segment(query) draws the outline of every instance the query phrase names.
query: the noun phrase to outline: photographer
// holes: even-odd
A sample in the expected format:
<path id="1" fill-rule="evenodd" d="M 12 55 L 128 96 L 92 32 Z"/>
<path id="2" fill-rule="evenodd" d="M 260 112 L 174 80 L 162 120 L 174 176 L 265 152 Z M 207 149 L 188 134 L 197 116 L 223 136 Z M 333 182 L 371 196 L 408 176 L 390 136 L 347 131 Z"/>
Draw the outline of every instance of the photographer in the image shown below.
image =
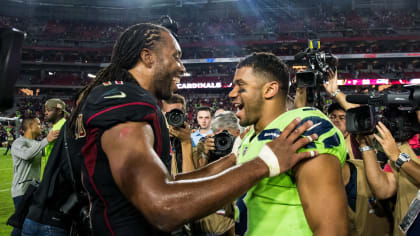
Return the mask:
<path id="1" fill-rule="evenodd" d="M 175 111 L 182 111 L 178 114 L 175 114 L 168 119 L 167 119 L 169 126 L 170 143 L 172 148 L 171 152 L 172 156 L 171 167 L 171 174 L 174 175 L 180 173 L 192 171 L 195 169 L 194 164 L 192 158 L 192 142 L 190 136 L 191 132 L 187 121 L 185 121 L 185 111 L 186 105 L 185 98 L 177 94 L 173 94 L 170 98 L 166 100 L 162 100 L 162 110 L 165 115 L 170 114 L 169 112 L 174 111 L 174 109 L 179 109 Z M 173 124 L 173 122 L 178 123 L 180 124 Z M 174 122 L 171 118 L 174 117 Z"/>
<path id="2" fill-rule="evenodd" d="M 226 155 L 230 152 L 232 152 L 233 144 L 238 142 L 238 138 L 240 142 L 240 128 L 237 117 L 233 112 L 229 111 L 225 111 L 218 114 L 213 120 L 210 125 L 213 135 L 208 135 L 207 137 L 201 138 L 197 146 L 197 152 L 194 159 L 198 160 L 198 167 L 201 167 L 221 157 L 224 153 L 219 154 L 216 149 L 215 138 L 220 133 L 224 132 L 230 135 L 231 138 L 235 137 L 233 142 L 231 142 L 232 146 L 230 148 L 229 152 L 224 155 Z M 224 150 L 225 152 L 228 150 Z"/>
<path id="3" fill-rule="evenodd" d="M 323 84 L 326 92 L 338 102 L 331 105 L 328 109 L 328 115 L 331 121 L 339 128 L 343 135 L 346 141 L 346 145 L 349 159 L 361 159 L 360 152 L 359 152 L 357 143 L 354 136 L 347 131 L 346 126 L 346 111 L 352 108 L 359 107 L 359 105 L 350 103 L 346 101 L 346 95 L 338 89 L 337 80 L 337 72 L 329 71 L 328 76 L 328 83 Z"/>
<path id="4" fill-rule="evenodd" d="M 353 135 L 349 133 L 346 129 L 346 110 L 359 106 L 359 105 L 346 102 L 346 95 L 338 89 L 337 80 L 337 71 L 329 70 L 328 75 L 328 83 L 324 83 L 323 85 L 327 93 L 334 98 L 338 102 L 331 104 L 328 108 L 328 116 L 331 121 L 342 133 L 345 138 L 348 156 L 348 159 L 361 159 L 360 152 L 359 152 L 357 143 Z M 296 96 L 294 102 L 296 108 L 303 107 L 307 105 L 307 88 L 296 88 Z"/>
<path id="5" fill-rule="evenodd" d="M 374 135 L 375 139 L 379 142 L 385 153 L 389 159 L 389 164 L 382 170 L 377 160 L 373 141 L 371 137 L 359 135 L 357 137 L 365 166 L 366 176 L 373 193 L 377 199 L 388 199 L 396 194 L 396 203 L 394 213 L 394 236 L 400 235 L 404 235 L 399 228 L 402 219 L 405 215 L 411 202 L 415 197 L 420 186 L 420 170 L 419 161 L 414 152 L 406 141 L 397 144 L 391 133 L 383 123 L 380 122 L 376 127 L 379 133 Z"/>
<path id="6" fill-rule="evenodd" d="M 197 153 L 199 156 L 199 167 L 201 167 L 226 155 L 233 151 L 234 142 L 240 141 L 240 128 L 238 119 L 234 113 L 230 111 L 223 111 L 215 116 L 210 125 L 212 132 L 213 130 L 214 135 L 210 135 L 200 141 L 197 146 Z M 234 216 L 233 205 L 229 204 L 216 212 L 208 216 L 197 221 L 193 224 L 194 233 L 197 235 L 221 235 L 225 233 L 228 235 L 234 234 Z M 218 146 L 220 150 L 216 150 Z"/>

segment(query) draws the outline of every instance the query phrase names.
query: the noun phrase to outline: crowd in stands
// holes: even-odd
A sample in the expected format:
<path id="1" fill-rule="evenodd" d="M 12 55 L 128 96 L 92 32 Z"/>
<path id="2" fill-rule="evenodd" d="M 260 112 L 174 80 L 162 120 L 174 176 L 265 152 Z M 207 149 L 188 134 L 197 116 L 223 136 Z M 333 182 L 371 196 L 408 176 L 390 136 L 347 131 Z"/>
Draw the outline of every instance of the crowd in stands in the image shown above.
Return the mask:
<path id="1" fill-rule="evenodd" d="M 378 36 L 392 33 L 392 29 L 416 27 L 420 22 L 420 11 L 411 12 L 394 10 L 360 10 L 356 11 L 337 11 L 329 12 L 323 11 L 307 13 L 301 12 L 287 14 L 278 14 L 279 16 L 268 15 L 264 18 L 245 14 L 232 14 L 228 16 L 206 16 L 205 12 L 196 19 L 191 16 L 178 19 L 179 29 L 178 33 L 182 42 L 198 42 L 211 40 L 232 39 L 239 40 L 244 39 L 243 35 L 261 35 L 260 40 L 265 39 L 271 35 L 275 35 L 279 38 L 285 39 L 308 38 L 311 34 L 319 32 L 334 32 L 338 36 Z M 83 22 L 74 22 L 39 19 L 34 21 L 33 18 L 0 17 L 0 25 L 8 25 L 25 31 L 29 34 L 28 43 L 34 45 L 42 41 L 50 39 L 82 41 L 94 41 L 113 42 L 127 25 L 117 24 L 107 24 Z M 382 32 L 374 30 L 380 28 L 389 30 Z"/>
<path id="2" fill-rule="evenodd" d="M 365 62 L 367 61 L 353 62 L 343 61 L 338 68 L 339 74 L 339 79 L 378 79 L 382 78 L 393 79 L 405 79 L 409 80 L 415 78 L 420 78 L 420 63 L 416 60 L 411 60 L 392 62 L 383 60 L 381 61 L 375 61 Z M 86 71 L 80 72 L 50 71 L 44 70 L 44 72 L 24 70 L 17 83 L 22 86 L 25 85 L 77 86 L 78 87 L 87 85 L 91 79 Z M 212 83 L 221 82 L 223 87 L 227 87 L 231 83 L 234 73 L 236 63 L 209 63 L 205 64 L 186 64 L 188 75 L 182 78 L 181 83 Z M 289 62 L 290 69 L 294 65 L 298 65 L 293 62 Z M 295 75 L 296 71 L 292 71 L 292 77 Z M 95 72 L 91 72 L 90 74 L 95 74 Z"/>

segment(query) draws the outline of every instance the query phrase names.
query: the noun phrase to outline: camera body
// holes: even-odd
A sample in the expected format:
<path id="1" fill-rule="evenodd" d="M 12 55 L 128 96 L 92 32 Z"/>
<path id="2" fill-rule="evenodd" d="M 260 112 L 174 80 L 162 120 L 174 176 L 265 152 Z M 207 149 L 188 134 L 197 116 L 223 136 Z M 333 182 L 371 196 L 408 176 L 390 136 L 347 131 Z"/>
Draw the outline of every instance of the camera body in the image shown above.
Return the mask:
<path id="1" fill-rule="evenodd" d="M 14 88 L 16 81 L 19 76 L 20 69 L 21 51 L 24 40 L 26 35 L 25 33 L 13 28 L 0 28 L 0 111 L 6 110 L 13 107 L 15 90 Z"/>
<path id="2" fill-rule="evenodd" d="M 165 114 L 168 124 L 174 127 L 180 127 L 185 128 L 184 123 L 186 119 L 186 117 L 183 111 L 179 109 L 175 108 Z"/>
<path id="3" fill-rule="evenodd" d="M 221 157 L 228 155 L 232 150 L 235 139 L 235 136 L 231 135 L 227 130 L 223 130 L 222 132 L 215 135 L 214 138 L 215 150 L 210 150 L 209 153 L 209 158 L 208 163 L 210 163 L 217 160 Z M 199 140 L 204 142 L 207 138 L 208 137 L 203 137 Z"/>
<path id="4" fill-rule="evenodd" d="M 346 111 L 346 127 L 347 131 L 353 134 L 360 134 L 367 135 L 375 133 L 377 123 L 380 121 L 388 128 L 397 142 L 406 141 L 410 139 L 414 135 L 420 132 L 420 125 L 417 119 L 416 110 L 417 107 L 420 103 L 420 87 L 412 87 L 410 93 L 411 94 L 384 94 L 375 96 L 363 95 L 348 95 L 346 99 L 348 102 L 360 104 L 365 104 L 365 106 L 350 109 Z M 379 108 L 385 106 L 383 110 Z"/>
<path id="5" fill-rule="evenodd" d="M 338 60 L 332 53 L 320 51 L 320 40 L 309 40 L 309 46 L 306 50 L 295 55 L 295 60 L 302 60 L 306 62 L 309 67 L 304 71 L 296 73 L 296 81 L 297 87 L 315 88 L 327 81 L 328 76 L 327 75 L 329 70 L 331 69 L 335 72 L 338 62 Z"/>

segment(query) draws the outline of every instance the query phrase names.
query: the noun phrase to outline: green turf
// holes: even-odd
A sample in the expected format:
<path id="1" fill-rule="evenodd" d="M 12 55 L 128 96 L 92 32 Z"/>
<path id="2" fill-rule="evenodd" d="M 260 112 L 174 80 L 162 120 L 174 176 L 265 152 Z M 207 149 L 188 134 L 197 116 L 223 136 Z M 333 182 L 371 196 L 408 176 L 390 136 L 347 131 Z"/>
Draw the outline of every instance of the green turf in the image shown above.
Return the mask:
<path id="1" fill-rule="evenodd" d="M 14 207 L 11 195 L 10 189 L 13 176 L 13 165 L 11 156 L 9 152 L 6 156 L 2 156 L 5 151 L 5 148 L 0 148 L 0 236 L 9 236 L 12 230 L 12 227 L 5 225 L 8 218 L 14 211 Z"/>

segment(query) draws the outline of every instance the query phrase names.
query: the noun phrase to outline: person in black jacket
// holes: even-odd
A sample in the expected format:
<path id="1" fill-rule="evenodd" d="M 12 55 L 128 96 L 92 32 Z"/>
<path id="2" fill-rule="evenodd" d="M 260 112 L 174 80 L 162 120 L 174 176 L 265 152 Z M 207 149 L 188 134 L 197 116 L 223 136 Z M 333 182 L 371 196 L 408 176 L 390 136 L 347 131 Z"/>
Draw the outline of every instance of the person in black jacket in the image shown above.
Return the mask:
<path id="1" fill-rule="evenodd" d="M 29 210 L 22 228 L 22 236 L 40 236 L 45 235 L 56 236 L 69 235 L 74 218 L 70 214 L 63 212 L 62 207 L 68 207 L 72 199 L 71 196 L 77 192 L 83 192 L 83 188 L 81 184 L 81 172 L 82 164 L 81 149 L 85 141 L 85 135 L 82 130 L 71 131 L 68 126 L 68 122 L 66 122 L 61 130 L 50 155 L 51 157 L 47 163 L 43 174 L 42 181 L 33 196 Z M 76 205 L 72 210 L 80 211 L 80 205 Z M 65 148 L 65 141 L 67 141 L 69 156 L 67 156 L 67 152 Z M 75 95 L 75 101 L 77 104 L 80 92 Z M 67 135 L 65 140 L 64 135 Z"/>

